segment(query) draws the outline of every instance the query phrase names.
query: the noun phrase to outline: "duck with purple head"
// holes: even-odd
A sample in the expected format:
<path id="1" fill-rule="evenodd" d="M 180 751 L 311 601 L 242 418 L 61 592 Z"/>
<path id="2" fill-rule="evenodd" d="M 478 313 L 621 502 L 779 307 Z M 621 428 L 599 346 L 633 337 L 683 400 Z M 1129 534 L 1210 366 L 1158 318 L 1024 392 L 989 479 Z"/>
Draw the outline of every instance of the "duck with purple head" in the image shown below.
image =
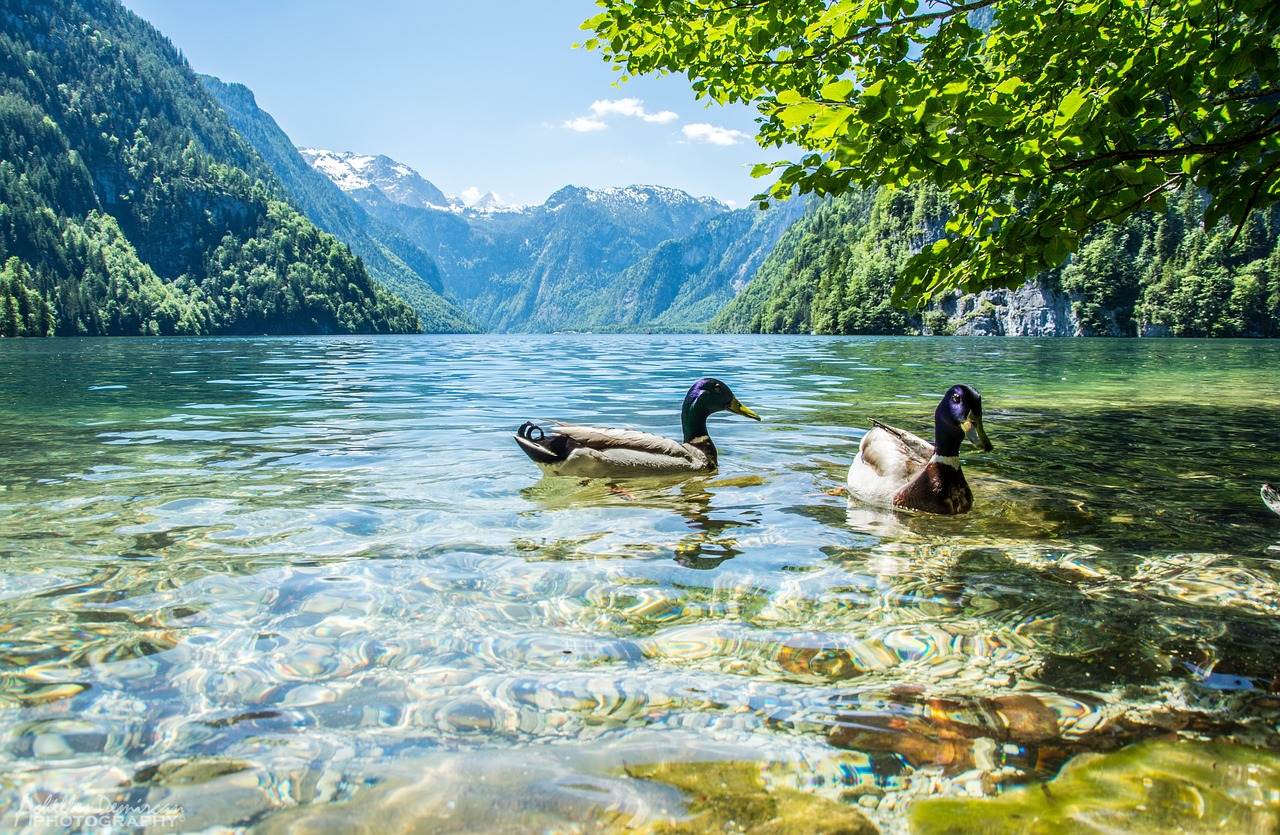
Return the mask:
<path id="1" fill-rule="evenodd" d="M 911 433 L 873 420 L 874 426 L 861 440 L 859 452 L 849 471 L 848 486 L 851 497 L 868 504 L 947 515 L 963 514 L 970 510 L 974 498 L 961 469 L 959 454 L 962 441 L 967 438 L 983 452 L 993 449 L 983 427 L 981 395 L 970 386 L 961 384 L 951 387 L 939 403 L 934 416 L 935 439 L 933 445 Z"/>
<path id="2" fill-rule="evenodd" d="M 558 423 L 550 434 L 531 422 L 523 423 L 514 437 L 521 449 L 548 475 L 588 477 L 639 477 L 710 473 L 718 467 L 717 451 L 708 434 L 707 418 L 716 412 L 727 411 L 757 420 L 759 416 L 739 402 L 727 385 L 710 377 L 696 381 L 687 392 L 681 410 L 683 441 L 679 442 L 656 434 L 629 429 L 603 428 Z"/>

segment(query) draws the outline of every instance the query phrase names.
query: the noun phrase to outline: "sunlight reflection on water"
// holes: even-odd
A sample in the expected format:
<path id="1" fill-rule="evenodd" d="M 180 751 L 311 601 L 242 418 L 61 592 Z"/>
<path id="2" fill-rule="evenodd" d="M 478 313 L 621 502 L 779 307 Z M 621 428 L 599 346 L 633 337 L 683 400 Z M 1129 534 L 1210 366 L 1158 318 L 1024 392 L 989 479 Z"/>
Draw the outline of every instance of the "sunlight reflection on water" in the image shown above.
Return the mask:
<path id="1" fill-rule="evenodd" d="M 1280 575 L 1273 556 L 1280 530 L 1256 493 L 1280 461 L 1273 419 L 1280 349 L 1268 343 L 578 336 L 5 342 L 0 437 L 0 755 L 10 816 L 26 798 L 118 798 L 183 806 L 188 829 L 273 822 L 272 813 L 330 811 L 307 824 L 339 830 L 357 805 L 484 829 L 496 813 L 460 787 L 453 808 L 389 789 L 448 769 L 508 786 L 520 826 L 575 828 L 680 815 L 684 800 L 662 784 L 619 780 L 621 764 L 720 758 L 763 762 L 767 777 L 856 806 L 896 831 L 914 792 L 967 794 L 1049 776 L 1072 754 L 1193 725 L 1205 734 L 1279 747 Z M 723 378 L 765 421 L 713 418 L 722 470 L 713 478 L 626 484 L 542 478 L 509 438 L 521 421 L 562 418 L 676 434 L 683 390 L 703 373 Z M 965 519 L 874 512 L 833 495 L 872 416 L 921 432 L 942 390 L 962 380 L 982 389 L 994 453 L 963 455 L 978 503 Z M 503 760 L 515 748 L 530 766 Z"/>

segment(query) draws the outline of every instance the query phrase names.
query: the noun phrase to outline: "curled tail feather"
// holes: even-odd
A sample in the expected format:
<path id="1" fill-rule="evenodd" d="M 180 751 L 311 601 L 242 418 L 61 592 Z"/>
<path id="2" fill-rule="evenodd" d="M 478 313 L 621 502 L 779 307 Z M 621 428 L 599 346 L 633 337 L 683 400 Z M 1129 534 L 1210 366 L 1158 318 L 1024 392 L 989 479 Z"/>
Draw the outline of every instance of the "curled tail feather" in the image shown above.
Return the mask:
<path id="1" fill-rule="evenodd" d="M 1261 488 L 1261 496 L 1263 500 L 1269 508 L 1280 515 L 1280 491 L 1276 487 L 1269 483 L 1264 483 Z"/>
<path id="2" fill-rule="evenodd" d="M 554 434 L 548 436 L 541 427 L 532 422 L 524 422 L 513 437 L 530 459 L 539 464 L 553 464 L 565 460 L 569 454 L 568 440 L 565 436 Z"/>

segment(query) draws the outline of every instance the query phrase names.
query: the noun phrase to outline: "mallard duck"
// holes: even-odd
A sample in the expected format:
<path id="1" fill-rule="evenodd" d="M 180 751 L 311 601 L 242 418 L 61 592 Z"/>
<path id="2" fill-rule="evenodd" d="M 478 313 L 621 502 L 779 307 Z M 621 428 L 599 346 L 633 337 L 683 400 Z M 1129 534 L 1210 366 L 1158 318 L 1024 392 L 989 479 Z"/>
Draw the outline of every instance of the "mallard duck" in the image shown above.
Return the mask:
<path id="1" fill-rule="evenodd" d="M 848 486 L 851 496 L 866 503 L 947 515 L 967 513 L 972 505 L 972 494 L 962 472 L 958 455 L 962 440 L 966 437 L 983 452 L 993 449 L 983 429 L 980 393 L 966 385 L 955 385 L 948 390 L 935 411 L 935 439 L 932 445 L 915 435 L 874 420 L 874 427 L 863 437 L 858 454 L 849 471 Z"/>
<path id="2" fill-rule="evenodd" d="M 1272 510 L 1280 515 L 1280 491 L 1270 483 L 1264 483 L 1261 488 L 1261 496 L 1265 504 Z"/>
<path id="3" fill-rule="evenodd" d="M 713 378 L 703 378 L 694 383 L 686 394 L 681 411 L 683 442 L 636 430 L 557 424 L 551 434 L 532 422 L 523 423 L 514 437 L 521 448 L 546 474 L 592 477 L 650 476 L 678 474 L 709 473 L 717 469 L 717 451 L 708 434 L 707 419 L 714 412 L 727 411 L 760 421 L 758 415 L 740 403 L 726 384 Z"/>

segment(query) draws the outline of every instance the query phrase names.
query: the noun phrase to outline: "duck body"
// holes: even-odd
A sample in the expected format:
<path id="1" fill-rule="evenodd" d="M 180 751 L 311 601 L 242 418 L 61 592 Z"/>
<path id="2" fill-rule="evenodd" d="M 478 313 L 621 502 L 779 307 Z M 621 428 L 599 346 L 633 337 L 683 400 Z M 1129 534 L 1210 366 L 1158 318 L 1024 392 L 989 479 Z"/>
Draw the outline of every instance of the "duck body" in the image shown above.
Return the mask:
<path id="1" fill-rule="evenodd" d="M 758 420 L 759 416 L 741 404 L 725 384 L 713 378 L 702 378 L 689 389 L 682 407 L 683 442 L 637 430 L 555 423 L 550 433 L 531 422 L 525 422 L 513 437 L 522 450 L 548 475 L 587 477 L 636 477 L 710 473 L 718 468 L 717 451 L 707 432 L 706 418 L 718 411 L 728 411 Z"/>
<path id="2" fill-rule="evenodd" d="M 1265 504 L 1275 513 L 1280 514 L 1280 491 L 1276 487 L 1269 483 L 1264 483 L 1261 488 L 1260 493 Z"/>
<path id="3" fill-rule="evenodd" d="M 944 515 L 956 515 L 969 512 L 973 502 L 972 492 L 962 472 L 959 457 L 960 443 L 967 437 L 984 452 L 992 448 L 982 425 L 980 395 L 969 386 L 957 385 L 948 390 L 935 412 L 935 442 L 931 444 L 910 432 L 876 421 L 861 441 L 858 454 L 849 471 L 848 486 L 852 498 L 870 504 Z"/>
<path id="4" fill-rule="evenodd" d="M 682 443 L 656 434 L 634 430 L 554 423 L 550 435 L 533 422 L 525 422 L 516 433 L 515 439 L 528 456 L 548 475 L 568 475 L 584 477 L 635 477 L 668 475 L 688 472 L 713 471 L 717 468 L 717 451 L 708 437 L 700 444 Z"/>

